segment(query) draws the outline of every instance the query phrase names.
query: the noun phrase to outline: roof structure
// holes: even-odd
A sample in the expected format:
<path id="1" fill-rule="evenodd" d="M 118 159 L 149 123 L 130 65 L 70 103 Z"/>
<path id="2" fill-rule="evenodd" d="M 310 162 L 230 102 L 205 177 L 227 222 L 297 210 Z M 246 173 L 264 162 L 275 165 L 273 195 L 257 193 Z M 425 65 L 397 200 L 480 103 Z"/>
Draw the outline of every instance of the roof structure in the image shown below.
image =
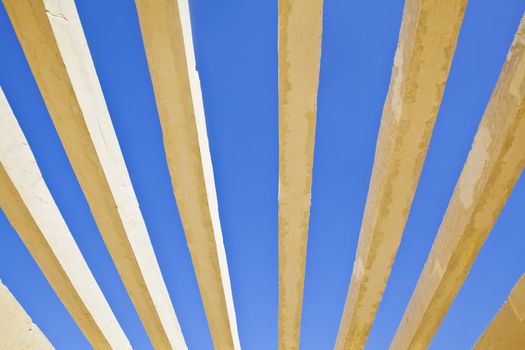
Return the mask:
<path id="1" fill-rule="evenodd" d="M 376 130 L 366 132 L 367 116 L 331 118 L 322 95 L 331 60 L 332 6 L 321 0 L 279 0 L 274 7 L 273 31 L 267 42 L 253 35 L 233 44 L 227 41 L 213 44 L 217 66 L 199 63 L 199 3 L 186 0 L 138 0 L 127 8 L 132 31 L 122 30 L 122 38 L 131 37 L 139 59 L 127 72 L 141 69 L 143 77 L 106 93 L 107 70 L 121 66 L 96 64 L 100 52 L 89 38 L 95 27 L 110 36 L 110 31 L 84 20 L 102 15 L 100 4 L 70 0 L 4 0 L 0 24 L 10 25 L 5 43 L 17 48 L 21 75 L 4 72 L 11 63 L 0 65 L 0 205 L 0 230 L 7 228 L 6 242 L 0 245 L 0 305 L 0 349 L 92 348 L 97 349 L 309 349 L 332 348 L 339 350 L 369 349 L 416 350 L 442 346 L 481 349 L 521 349 L 525 347 L 525 261 L 523 257 L 525 198 L 513 199 L 513 191 L 524 197 L 522 176 L 525 160 L 525 2 L 505 18 L 509 35 L 499 49 L 500 65 L 494 63 L 493 82 L 469 123 L 471 136 L 459 131 L 464 157 L 450 153 L 457 144 L 442 151 L 447 175 L 433 174 L 449 182 L 418 202 L 418 191 L 429 186 L 427 163 L 436 159 L 433 135 L 443 138 L 441 145 L 455 142 L 446 125 L 439 125 L 441 115 L 459 107 L 446 101 L 449 85 L 456 86 L 454 64 L 464 53 L 464 32 L 472 31 L 473 11 L 467 1 L 406 0 L 397 5 L 399 20 L 395 34 L 385 26 L 384 37 L 397 38 L 388 54 L 368 56 L 357 48 L 348 55 L 363 55 L 362 69 L 375 64 L 364 60 L 380 59 L 391 74 L 381 74 L 386 96 L 376 93 Z M 476 299 L 468 338 L 434 342 L 464 299 L 463 292 L 481 274 L 492 296 L 485 304 Z M 231 108 L 245 108 L 238 119 L 212 113 L 223 102 L 206 89 L 206 77 L 219 70 L 218 57 L 230 49 L 241 56 L 221 63 L 230 70 L 211 86 L 232 99 Z M 361 162 L 349 162 L 347 175 L 361 178 L 359 193 L 342 185 L 353 180 L 332 171 L 352 151 Z M 475 264 L 484 259 L 483 245 L 498 231 L 504 252 L 481 267 Z M 411 218 L 427 208 L 434 210 L 423 235 L 426 240 L 415 241 Z M 249 47 L 257 48 L 273 74 L 246 69 Z M 250 88 L 267 82 L 274 105 L 254 105 Z M 212 12 L 222 7 L 242 5 L 211 4 L 207 19 L 216 28 L 229 22 Z M 342 138 L 359 139 L 360 132 L 369 136 L 363 149 L 344 148 Z M 119 94 L 134 88 L 142 92 L 122 99 L 128 110 L 112 104 Z M 515 210 L 516 224 L 497 229 L 507 210 Z M 371 82 L 375 76 L 357 72 L 351 79 Z M 353 217 L 344 231 L 333 222 Z M 23 100 L 26 85 L 34 89 L 33 99 Z M 377 326 L 390 322 L 379 343 Z M 354 238 L 354 243 L 336 238 L 334 231 Z M 241 86 L 227 79 L 236 77 L 254 85 Z M 127 54 L 114 60 L 131 63 L 135 58 Z M 360 198 L 362 211 L 348 204 Z M 360 96 L 371 95 L 363 83 Z M 269 186 L 258 190 L 259 177 Z M 326 198 L 341 198 L 331 207 Z M 260 190 L 256 199 L 245 191 Z M 333 192 L 333 197 L 324 197 L 323 188 Z M 392 293 L 392 284 L 405 287 Z M 238 134 L 255 123 L 250 133 Z M 226 186 L 225 173 L 234 179 Z M 149 109 L 125 116 L 147 105 Z M 336 126 L 326 132 L 329 121 Z"/>

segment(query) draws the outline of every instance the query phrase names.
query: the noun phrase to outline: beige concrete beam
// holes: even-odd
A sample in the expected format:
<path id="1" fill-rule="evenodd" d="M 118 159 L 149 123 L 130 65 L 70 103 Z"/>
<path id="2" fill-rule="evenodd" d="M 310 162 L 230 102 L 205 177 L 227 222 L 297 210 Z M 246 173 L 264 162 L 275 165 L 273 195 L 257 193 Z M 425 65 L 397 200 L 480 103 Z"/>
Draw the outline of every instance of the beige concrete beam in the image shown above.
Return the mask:
<path id="1" fill-rule="evenodd" d="M 151 341 L 156 349 L 186 348 L 185 343 L 146 228 L 105 102 L 74 2 L 73 0 L 3 0 L 6 9 L 26 56 L 36 81 L 97 224 L 124 284 Z"/>
<path id="2" fill-rule="evenodd" d="M 221 230 L 211 157 L 209 149 L 204 111 L 199 78 L 196 68 L 188 4 L 186 0 L 163 0 L 157 1 L 135 0 L 161 124 L 166 155 L 174 192 L 192 259 L 213 342 L 216 349 L 240 349 L 235 312 L 225 251 Z"/>
<path id="3" fill-rule="evenodd" d="M 525 345 L 525 273 L 516 284 L 512 290 L 503 306 L 490 323 L 482 335 L 478 340 L 473 349 L 476 350 L 492 350 L 496 349 L 515 350 L 522 350 Z"/>
<path id="4" fill-rule="evenodd" d="M 411 298 L 390 348 L 394 350 L 417 349 L 426 349 L 462 285 L 478 253 L 496 221 L 525 165 L 525 22 L 523 18 L 491 98 L 479 127 L 472 146 L 424 268 Z"/>
<path id="5" fill-rule="evenodd" d="M 32 321 L 30 317 L 10 292 L 7 287 L 0 282 L 0 349 L 29 349 L 50 350 L 55 349 L 42 332 Z"/>
<path id="6" fill-rule="evenodd" d="M 97 349 L 131 349 L 130 344 L 108 304 L 72 236 L 43 179 L 33 154 L 0 87 L 0 206 L 30 252 L 54 290 L 92 346 Z"/>
<path id="7" fill-rule="evenodd" d="M 310 212 L 313 159 L 316 126 L 317 98 L 321 51 L 323 0 L 279 0 L 278 17 L 278 31 L 279 41 L 278 45 L 279 143 L 279 188 L 278 211 L 279 251 L 279 296 L 278 339 L 279 349 L 298 349 L 299 344 L 309 219 Z"/>
<path id="8" fill-rule="evenodd" d="M 375 157 L 351 280 L 336 342 L 335 349 L 363 349 L 382 297 L 401 239 L 417 186 L 448 76 L 467 0 L 436 1 L 432 0 L 406 0 L 389 90 L 384 107 L 376 149 Z"/>

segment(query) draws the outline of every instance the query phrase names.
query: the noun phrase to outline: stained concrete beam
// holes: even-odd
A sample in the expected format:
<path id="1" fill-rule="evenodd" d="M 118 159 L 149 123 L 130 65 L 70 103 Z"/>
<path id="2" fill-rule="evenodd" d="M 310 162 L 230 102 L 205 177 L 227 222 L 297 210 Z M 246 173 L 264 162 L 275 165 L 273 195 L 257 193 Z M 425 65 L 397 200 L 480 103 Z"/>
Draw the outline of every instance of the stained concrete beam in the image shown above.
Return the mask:
<path id="1" fill-rule="evenodd" d="M 207 135 L 201 88 L 195 60 L 189 10 L 187 0 L 162 0 L 158 1 L 136 0 L 142 34 L 163 134 L 164 145 L 173 188 L 193 263 L 213 342 L 216 349 L 240 349 L 235 312 L 226 257 L 219 216 L 212 164 Z"/>
<path id="2" fill-rule="evenodd" d="M 187 348 L 165 284 L 146 228 L 105 102 L 75 5 L 73 0 L 2 0 L 19 39 L 36 81 L 69 159 L 88 202 L 89 206 L 122 280 L 154 347 L 158 349 Z"/>
<path id="3" fill-rule="evenodd" d="M 444 1 L 424 0 L 406 0 L 389 90 L 384 107 L 376 149 L 375 157 L 351 280 L 335 346 L 337 350 L 363 349 L 378 309 L 400 242 L 418 183 L 454 54 L 467 0 Z"/>
<path id="4" fill-rule="evenodd" d="M 29 316 L 4 284 L 0 282 L 0 349 L 29 349 L 50 350 L 55 349 L 39 328 L 34 324 Z"/>
<path id="5" fill-rule="evenodd" d="M 108 304 L 72 236 L 43 179 L 33 154 L 0 87 L 0 206 L 35 260 L 62 302 L 93 347 L 97 349 L 131 349 L 129 342 Z"/>
<path id="6" fill-rule="evenodd" d="M 417 349 L 426 349 L 462 285 L 483 244 L 494 225 L 525 165 L 525 64 L 525 22 L 523 18 L 479 127 L 471 149 L 424 267 L 390 348 L 394 350 Z"/>
<path id="7" fill-rule="evenodd" d="M 492 350 L 496 349 L 515 350 L 522 350 L 525 344 L 525 273 L 517 283 L 512 290 L 503 306 L 488 326 L 473 348 L 475 350 Z"/>
<path id="8" fill-rule="evenodd" d="M 321 51 L 323 0 L 301 0 L 297 1 L 279 0 L 278 17 L 278 61 L 279 127 L 279 188 L 278 211 L 279 251 L 279 296 L 278 339 L 279 349 L 298 349 L 299 344 L 309 219 L 310 212 L 313 159 L 316 126 L 317 98 Z"/>

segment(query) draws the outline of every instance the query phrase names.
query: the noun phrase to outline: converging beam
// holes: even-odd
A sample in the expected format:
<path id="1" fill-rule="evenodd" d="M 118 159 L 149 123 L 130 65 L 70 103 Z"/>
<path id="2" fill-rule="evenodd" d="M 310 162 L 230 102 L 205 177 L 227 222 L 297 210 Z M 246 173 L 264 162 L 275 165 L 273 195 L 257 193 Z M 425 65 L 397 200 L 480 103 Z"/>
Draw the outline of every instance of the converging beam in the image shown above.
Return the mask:
<path id="1" fill-rule="evenodd" d="M 467 0 L 436 1 L 432 0 L 406 0 L 389 90 L 384 107 L 376 149 L 375 157 L 351 280 L 335 346 L 337 350 L 363 349 L 378 309 L 402 236 L 420 176 L 453 58 Z"/>
<path id="2" fill-rule="evenodd" d="M 308 231 L 311 199 L 311 189 L 317 106 L 317 98 L 321 51 L 323 0 L 279 0 L 278 19 L 278 47 L 279 141 L 279 188 L 278 211 L 279 251 L 279 296 L 278 339 L 279 349 L 298 349 L 299 345 Z"/>
<path id="3" fill-rule="evenodd" d="M 226 257 L 219 216 L 212 164 L 208 142 L 205 117 L 199 78 L 196 68 L 189 11 L 187 0 L 162 0 L 158 1 L 136 0 L 141 29 L 163 134 L 164 145 L 174 193 L 192 258 L 201 295 L 214 345 L 216 349 L 240 349 L 235 312 Z"/>
<path id="4" fill-rule="evenodd" d="M 471 149 L 424 267 L 390 348 L 394 350 L 417 349 L 426 349 L 462 285 L 478 253 L 494 225 L 525 165 L 525 22 L 523 18 L 479 127 Z"/>
<path id="5" fill-rule="evenodd" d="M 7 287 L 0 282 L 0 349 L 28 349 L 53 350 L 54 348 L 47 338 L 41 331 L 32 321 L 30 317 L 10 292 Z"/>
<path id="6" fill-rule="evenodd" d="M 515 350 L 522 350 L 525 343 L 525 273 L 517 283 L 512 290 L 503 306 L 490 323 L 487 328 L 474 346 L 473 350 L 492 350 L 496 349 Z"/>
<path id="7" fill-rule="evenodd" d="M 131 349 L 129 342 L 109 306 L 72 236 L 43 179 L 33 154 L 0 87 L 0 206 L 30 252 L 58 296 L 93 347 L 97 349 Z M 4 312 L 0 307 L 0 315 Z M 9 347 L 13 349 L 21 347 Z"/>
<path id="8" fill-rule="evenodd" d="M 73 0 L 2 0 L 5 6 L 57 131 L 91 209 L 93 215 L 122 280 L 155 349 L 187 348 L 166 287 L 145 225 L 107 108 L 75 5 Z"/>

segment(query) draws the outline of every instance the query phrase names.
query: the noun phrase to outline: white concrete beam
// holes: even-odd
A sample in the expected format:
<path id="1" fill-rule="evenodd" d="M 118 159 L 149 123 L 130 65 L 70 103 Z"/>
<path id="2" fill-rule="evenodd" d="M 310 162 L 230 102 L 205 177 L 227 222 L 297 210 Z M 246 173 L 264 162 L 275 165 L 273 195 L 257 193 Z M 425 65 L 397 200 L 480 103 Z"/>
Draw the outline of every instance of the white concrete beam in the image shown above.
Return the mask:
<path id="1" fill-rule="evenodd" d="M 338 334 L 335 349 L 340 350 L 363 349 L 378 309 L 402 236 L 422 169 L 453 58 L 467 0 L 442 1 L 428 0 L 406 0 L 389 90 L 384 107 L 376 149 L 375 157 L 351 280 Z"/>
<path id="2" fill-rule="evenodd" d="M 105 102 L 75 5 L 73 0 L 2 0 L 19 39 L 47 107 L 103 238 L 132 301 L 154 347 L 158 349 L 186 348 L 185 343 L 146 228 Z"/>
<path id="3" fill-rule="evenodd" d="M 278 45 L 279 113 L 279 184 L 278 215 L 279 247 L 279 294 L 278 339 L 279 349 L 298 349 L 299 345 L 308 232 L 311 198 L 311 190 L 317 107 L 317 98 L 321 51 L 323 0 L 279 0 L 278 19 L 278 29 L 279 41 Z"/>
<path id="4" fill-rule="evenodd" d="M 205 117 L 198 73 L 196 69 L 189 10 L 187 0 L 161 0 L 157 1 L 135 0 L 161 124 L 166 155 L 174 192 L 194 266 L 199 287 L 215 349 L 240 349 L 235 312 L 226 257 L 219 216 L 212 164 L 208 142 Z"/>
<path id="5" fill-rule="evenodd" d="M 475 137 L 472 148 L 469 154 L 425 265 L 390 348 L 394 350 L 417 349 L 426 349 L 465 280 L 472 265 L 505 204 L 525 165 L 525 64 L 525 22 L 523 18 Z"/>
<path id="6" fill-rule="evenodd" d="M 490 323 L 475 345 L 473 350 L 492 350 L 496 349 L 513 350 L 522 350 L 525 345 L 525 273 L 517 283 L 512 290 L 503 306 Z"/>
<path id="7" fill-rule="evenodd" d="M 0 282 L 0 349 L 29 349 L 50 350 L 55 349 L 46 337 L 41 331 L 32 321 L 30 317 L 10 292 L 7 287 Z"/>
<path id="8" fill-rule="evenodd" d="M 97 349 L 130 349 L 131 347 L 127 338 L 110 308 L 57 207 L 43 179 L 33 154 L 0 87 L 0 206 L 28 249 L 62 302 L 93 347 Z"/>

